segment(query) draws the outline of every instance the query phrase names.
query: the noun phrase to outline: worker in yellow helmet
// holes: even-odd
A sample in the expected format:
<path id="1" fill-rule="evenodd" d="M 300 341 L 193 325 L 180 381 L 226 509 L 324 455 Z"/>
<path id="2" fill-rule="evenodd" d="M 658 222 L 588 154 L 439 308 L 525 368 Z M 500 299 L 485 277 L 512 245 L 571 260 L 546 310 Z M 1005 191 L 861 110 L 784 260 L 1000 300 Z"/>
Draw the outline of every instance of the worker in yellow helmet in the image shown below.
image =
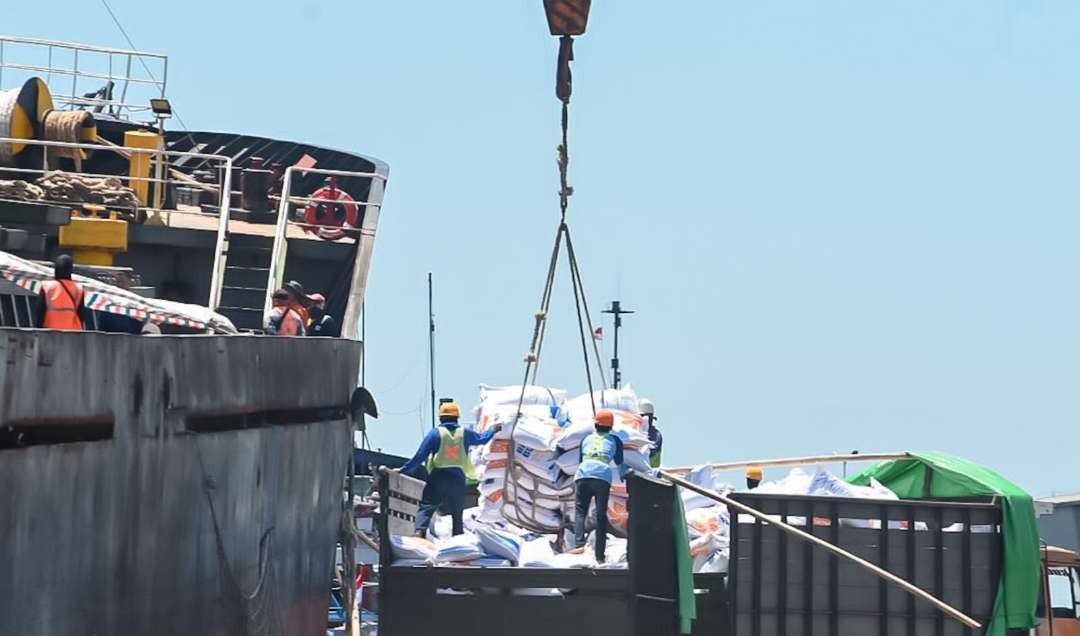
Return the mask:
<path id="1" fill-rule="evenodd" d="M 761 467 L 757 466 L 749 466 L 746 470 L 746 480 L 747 488 L 751 490 L 758 487 L 763 479 L 763 471 Z"/>
<path id="2" fill-rule="evenodd" d="M 416 518 L 416 534 L 424 537 L 436 511 L 441 508 L 449 510 L 452 520 L 453 535 L 463 534 L 463 512 L 467 477 L 473 476 L 473 467 L 468 455 L 468 448 L 487 443 L 501 428 L 501 423 L 481 434 L 459 425 L 460 408 L 455 402 L 445 402 L 439 406 L 440 425 L 434 428 L 426 434 L 417 452 L 409 462 L 401 468 L 401 473 L 420 478 L 422 467 L 427 466 L 429 471 Z"/>

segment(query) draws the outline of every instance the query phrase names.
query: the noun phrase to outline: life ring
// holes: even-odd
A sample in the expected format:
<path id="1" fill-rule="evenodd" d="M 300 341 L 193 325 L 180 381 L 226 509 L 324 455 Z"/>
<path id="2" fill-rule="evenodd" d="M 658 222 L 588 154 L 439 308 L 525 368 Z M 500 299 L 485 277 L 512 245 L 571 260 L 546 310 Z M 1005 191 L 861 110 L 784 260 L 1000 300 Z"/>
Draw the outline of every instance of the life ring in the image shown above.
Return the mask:
<path id="1" fill-rule="evenodd" d="M 359 206 L 347 192 L 332 184 L 323 187 L 313 193 L 310 197 L 319 201 L 310 201 L 304 210 L 304 232 L 317 234 L 320 238 L 333 241 L 343 238 L 352 230 L 359 229 Z"/>

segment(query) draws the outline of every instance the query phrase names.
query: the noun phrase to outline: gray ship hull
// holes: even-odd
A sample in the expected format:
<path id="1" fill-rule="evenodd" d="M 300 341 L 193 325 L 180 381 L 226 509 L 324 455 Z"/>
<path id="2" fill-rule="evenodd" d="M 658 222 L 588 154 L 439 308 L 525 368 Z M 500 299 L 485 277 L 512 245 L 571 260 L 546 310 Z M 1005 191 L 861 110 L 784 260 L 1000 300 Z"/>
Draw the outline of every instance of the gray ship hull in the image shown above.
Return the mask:
<path id="1" fill-rule="evenodd" d="M 341 484 L 351 452 L 350 425 L 344 413 L 355 379 L 361 344 L 345 340 L 250 337 L 163 337 L 0 330 L 0 485 L 0 634 L 239 634 L 324 634 L 329 584 L 342 506 Z"/>

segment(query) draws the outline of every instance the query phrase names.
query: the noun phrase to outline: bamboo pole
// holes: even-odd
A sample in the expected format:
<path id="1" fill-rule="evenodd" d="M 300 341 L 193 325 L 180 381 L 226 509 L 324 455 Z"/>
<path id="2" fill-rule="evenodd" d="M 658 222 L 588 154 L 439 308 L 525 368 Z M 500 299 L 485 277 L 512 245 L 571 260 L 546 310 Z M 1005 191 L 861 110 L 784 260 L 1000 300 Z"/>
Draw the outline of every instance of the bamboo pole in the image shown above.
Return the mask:
<path id="1" fill-rule="evenodd" d="M 660 475 L 678 485 L 755 517 L 760 521 L 775 525 L 778 529 L 810 542 L 832 553 L 836 556 L 845 558 L 868 570 L 877 576 L 930 603 L 952 618 L 972 629 L 981 629 L 981 624 L 965 614 L 918 587 L 884 569 L 857 556 L 841 548 L 750 507 L 711 490 L 699 486 L 661 468 Z"/>
<path id="2" fill-rule="evenodd" d="M 911 457 L 909 453 L 903 452 L 890 452 L 888 453 L 866 453 L 835 455 L 825 455 L 772 459 L 705 464 L 698 466 L 668 468 L 662 469 L 673 474 L 686 474 L 701 466 L 708 466 L 716 470 L 724 471 L 742 469 L 752 466 L 765 468 L 772 467 L 858 461 L 880 461 L 906 459 Z"/>

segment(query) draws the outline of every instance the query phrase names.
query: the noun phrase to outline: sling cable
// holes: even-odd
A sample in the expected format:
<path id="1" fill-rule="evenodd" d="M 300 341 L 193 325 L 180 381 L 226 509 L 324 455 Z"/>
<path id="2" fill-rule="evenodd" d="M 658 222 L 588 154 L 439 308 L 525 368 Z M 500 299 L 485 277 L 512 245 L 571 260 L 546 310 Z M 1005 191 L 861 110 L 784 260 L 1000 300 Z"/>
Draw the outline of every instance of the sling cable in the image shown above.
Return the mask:
<path id="1" fill-rule="evenodd" d="M 567 220 L 568 205 L 574 189 L 568 183 L 569 152 L 568 147 L 569 109 L 572 86 L 570 63 L 574 60 L 573 37 L 582 35 L 585 31 L 591 0 L 543 0 L 551 35 L 559 37 L 555 93 L 561 104 L 561 142 L 557 149 L 557 162 L 560 180 L 559 199 L 560 219 L 548 268 L 539 309 L 534 314 L 535 322 L 530 348 L 524 357 L 525 369 L 507 452 L 507 478 L 504 483 L 503 515 L 530 531 L 543 533 L 556 530 L 537 521 L 538 481 L 516 462 L 516 429 L 521 416 L 527 386 L 536 382 L 556 273 L 564 244 L 569 265 L 585 372 L 593 415 L 596 411 L 589 347 L 590 340 L 602 388 L 607 389 L 603 366 L 587 302 L 583 283 Z M 547 499 L 557 498 L 561 502 L 573 501 L 572 493 L 564 496 L 548 495 Z M 531 482 L 533 486 L 522 485 L 522 481 Z"/>

